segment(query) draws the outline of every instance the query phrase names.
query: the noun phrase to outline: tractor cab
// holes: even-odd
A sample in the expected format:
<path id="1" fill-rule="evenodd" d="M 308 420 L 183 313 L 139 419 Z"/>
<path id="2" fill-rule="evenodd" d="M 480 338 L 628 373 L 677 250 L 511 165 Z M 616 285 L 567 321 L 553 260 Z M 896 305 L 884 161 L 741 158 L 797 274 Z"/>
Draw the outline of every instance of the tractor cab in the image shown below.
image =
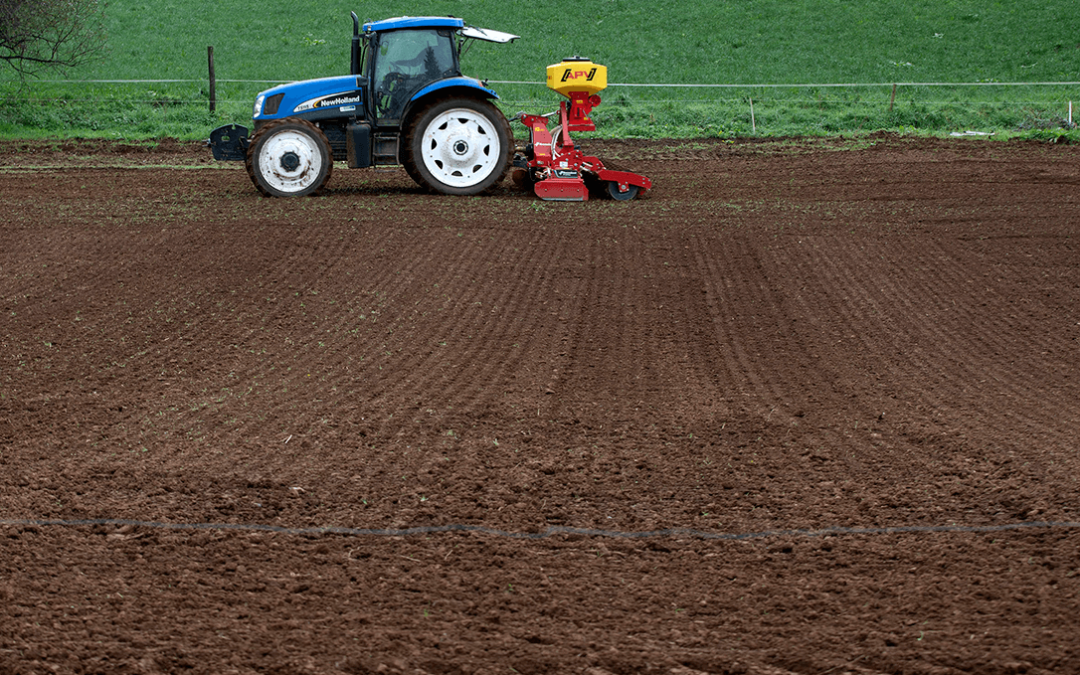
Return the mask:
<path id="1" fill-rule="evenodd" d="M 399 125 L 409 103 L 429 85 L 461 78 L 460 55 L 467 38 L 495 42 L 509 42 L 518 37 L 507 33 L 467 27 L 462 19 L 451 17 L 401 17 L 364 24 L 362 34 L 354 13 L 353 72 L 370 85 L 371 112 L 378 126 L 391 127 Z"/>
<path id="2" fill-rule="evenodd" d="M 427 85 L 449 77 L 459 77 L 461 73 L 453 35 L 464 26 L 462 19 L 434 17 L 409 18 L 405 17 L 364 24 L 362 34 L 354 13 L 353 74 L 359 75 L 358 81 L 368 85 L 370 92 L 370 112 L 378 126 L 397 126 L 412 95 Z"/>

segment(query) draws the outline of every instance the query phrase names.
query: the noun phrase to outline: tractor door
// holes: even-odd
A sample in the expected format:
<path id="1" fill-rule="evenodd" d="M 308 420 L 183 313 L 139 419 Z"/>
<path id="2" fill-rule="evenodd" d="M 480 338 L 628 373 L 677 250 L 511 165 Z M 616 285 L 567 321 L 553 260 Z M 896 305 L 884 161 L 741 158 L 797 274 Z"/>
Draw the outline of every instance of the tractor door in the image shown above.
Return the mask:
<path id="1" fill-rule="evenodd" d="M 404 29 L 379 33 L 374 49 L 374 60 L 372 78 L 372 95 L 377 123 L 380 127 L 399 127 L 405 106 L 416 91 L 433 82 L 460 75 L 452 31 L 440 29 Z"/>

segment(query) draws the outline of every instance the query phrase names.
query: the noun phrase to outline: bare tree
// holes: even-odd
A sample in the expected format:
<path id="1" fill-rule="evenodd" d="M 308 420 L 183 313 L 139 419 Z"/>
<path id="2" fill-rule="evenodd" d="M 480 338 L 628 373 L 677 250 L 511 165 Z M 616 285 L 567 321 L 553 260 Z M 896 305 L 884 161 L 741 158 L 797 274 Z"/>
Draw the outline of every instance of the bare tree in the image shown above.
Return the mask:
<path id="1" fill-rule="evenodd" d="M 35 74 L 45 69 L 62 69 L 77 66 L 100 55 L 105 47 L 104 3 L 95 0 L 0 0 L 0 58 L 23 76 Z"/>

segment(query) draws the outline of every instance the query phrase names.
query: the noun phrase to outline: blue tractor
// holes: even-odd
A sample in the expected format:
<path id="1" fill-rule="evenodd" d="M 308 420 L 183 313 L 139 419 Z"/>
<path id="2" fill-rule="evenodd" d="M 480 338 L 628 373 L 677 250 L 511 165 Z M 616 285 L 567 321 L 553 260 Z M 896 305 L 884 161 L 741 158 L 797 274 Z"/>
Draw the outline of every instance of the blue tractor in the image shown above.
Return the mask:
<path id="1" fill-rule="evenodd" d="M 461 75 L 460 58 L 470 39 L 507 44 L 519 36 L 467 26 L 462 19 L 450 17 L 403 17 L 365 23 L 362 29 L 356 14 L 352 12 L 351 75 L 283 84 L 260 93 L 254 104 L 252 133 L 242 125 L 226 125 L 213 130 L 208 144 L 217 160 L 243 161 L 254 184 L 266 196 L 287 197 L 318 193 L 329 181 L 335 161 L 347 162 L 350 168 L 400 164 L 419 185 L 443 194 L 472 195 L 488 190 L 505 176 L 514 158 L 513 136 L 507 118 L 492 102 L 499 97 L 481 81 Z"/>

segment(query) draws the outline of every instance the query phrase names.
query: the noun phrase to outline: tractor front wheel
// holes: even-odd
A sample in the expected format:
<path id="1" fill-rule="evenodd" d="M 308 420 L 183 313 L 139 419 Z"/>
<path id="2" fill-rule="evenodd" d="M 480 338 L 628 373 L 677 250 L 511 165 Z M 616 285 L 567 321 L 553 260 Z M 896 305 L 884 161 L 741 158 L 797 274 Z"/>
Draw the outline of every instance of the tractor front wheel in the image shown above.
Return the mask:
<path id="1" fill-rule="evenodd" d="M 246 162 L 246 168 L 255 186 L 265 195 L 276 197 L 293 197 L 314 194 L 322 189 L 332 174 L 333 163 L 332 152 L 325 134 L 311 122 L 298 118 L 288 118 L 268 122 L 254 134 L 249 145 Z"/>
<path id="2" fill-rule="evenodd" d="M 410 176 L 420 185 L 437 192 L 454 195 L 473 195 L 486 191 L 502 180 L 510 166 L 514 150 L 509 123 L 500 110 L 487 101 L 466 98 L 439 100 L 419 112 L 412 120 L 406 138 L 405 167 Z"/>

